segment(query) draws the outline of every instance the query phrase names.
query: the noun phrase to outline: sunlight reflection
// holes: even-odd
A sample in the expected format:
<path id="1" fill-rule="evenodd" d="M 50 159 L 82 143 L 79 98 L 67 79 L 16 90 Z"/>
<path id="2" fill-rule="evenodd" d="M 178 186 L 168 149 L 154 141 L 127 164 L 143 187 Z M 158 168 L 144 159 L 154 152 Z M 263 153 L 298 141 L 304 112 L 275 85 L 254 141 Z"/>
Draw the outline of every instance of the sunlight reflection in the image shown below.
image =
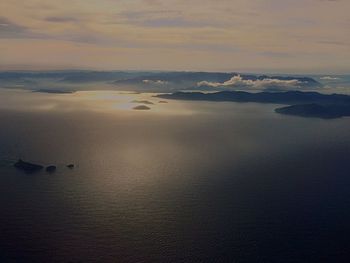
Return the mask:
<path id="1" fill-rule="evenodd" d="M 170 101 L 166 103 L 158 98 L 154 97 L 157 93 L 133 93 L 126 91 L 111 91 L 107 90 L 101 91 L 79 91 L 74 93 L 64 94 L 43 93 L 19 90 L 3 89 L 0 92 L 0 109 L 31 111 L 55 111 L 59 112 L 82 111 L 88 111 L 112 113 L 122 112 L 132 114 L 167 114 L 184 115 L 193 114 L 197 111 L 188 103 L 179 101 Z M 140 110 L 135 110 L 136 106 Z"/>

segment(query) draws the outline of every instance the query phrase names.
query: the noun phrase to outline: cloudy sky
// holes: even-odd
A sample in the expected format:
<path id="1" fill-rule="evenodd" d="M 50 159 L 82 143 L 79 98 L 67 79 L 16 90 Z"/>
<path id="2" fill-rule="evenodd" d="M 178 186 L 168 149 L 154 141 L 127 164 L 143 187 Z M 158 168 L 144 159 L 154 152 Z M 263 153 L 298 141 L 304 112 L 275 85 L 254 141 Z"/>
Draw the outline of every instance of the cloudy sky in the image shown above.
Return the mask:
<path id="1" fill-rule="evenodd" d="M 74 68 L 150 70 L 188 70 L 302 73 L 350 73 L 350 0 L 345 0 L 58 0 L 0 0 L 0 69 L 22 69 Z"/>

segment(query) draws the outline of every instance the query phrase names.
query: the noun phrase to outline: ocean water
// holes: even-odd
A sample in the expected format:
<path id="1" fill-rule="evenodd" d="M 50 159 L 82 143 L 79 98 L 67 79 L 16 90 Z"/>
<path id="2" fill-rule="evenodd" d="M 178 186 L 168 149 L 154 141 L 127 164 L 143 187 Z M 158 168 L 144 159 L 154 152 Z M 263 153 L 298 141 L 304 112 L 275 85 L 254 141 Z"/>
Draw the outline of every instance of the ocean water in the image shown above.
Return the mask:
<path id="1" fill-rule="evenodd" d="M 244 103 L 186 102 L 170 101 L 162 104 L 151 94 L 132 94 L 127 92 L 97 91 L 78 92 L 73 94 L 45 94 L 14 90 L 0 90 L 0 262 L 347 262 L 349 258 L 350 214 L 350 118 L 327 120 L 286 116 L 274 114 L 275 105 Z M 55 174 L 44 173 L 26 174 L 11 167 L 18 158 L 47 165 L 54 164 L 58 167 Z M 152 101 L 149 112 L 132 110 L 135 104 L 129 102 L 135 99 Z M 72 171 L 64 166 L 72 162 L 77 166 Z"/>

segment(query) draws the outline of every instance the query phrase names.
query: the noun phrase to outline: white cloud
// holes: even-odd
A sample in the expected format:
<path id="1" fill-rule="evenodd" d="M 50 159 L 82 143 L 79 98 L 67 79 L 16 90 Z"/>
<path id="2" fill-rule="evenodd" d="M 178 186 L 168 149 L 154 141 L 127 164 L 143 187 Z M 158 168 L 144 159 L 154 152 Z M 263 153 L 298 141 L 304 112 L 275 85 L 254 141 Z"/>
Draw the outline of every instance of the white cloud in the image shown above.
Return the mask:
<path id="1" fill-rule="evenodd" d="M 254 80 L 244 79 L 239 75 L 235 75 L 229 80 L 222 83 L 218 82 L 214 82 L 202 81 L 197 83 L 198 88 L 199 87 L 204 86 L 214 87 L 212 88 L 222 87 L 241 88 L 264 89 L 268 88 L 283 89 L 299 88 L 302 83 L 302 82 L 296 79 L 286 80 L 282 80 L 274 78 L 267 78 Z"/>
<path id="2" fill-rule="evenodd" d="M 320 78 L 322 80 L 336 80 L 340 79 L 337 77 L 325 76 Z"/>
<path id="3" fill-rule="evenodd" d="M 146 80 L 148 79 L 141 81 L 146 84 L 161 85 L 165 85 L 169 83 L 167 81 L 157 80 Z"/>

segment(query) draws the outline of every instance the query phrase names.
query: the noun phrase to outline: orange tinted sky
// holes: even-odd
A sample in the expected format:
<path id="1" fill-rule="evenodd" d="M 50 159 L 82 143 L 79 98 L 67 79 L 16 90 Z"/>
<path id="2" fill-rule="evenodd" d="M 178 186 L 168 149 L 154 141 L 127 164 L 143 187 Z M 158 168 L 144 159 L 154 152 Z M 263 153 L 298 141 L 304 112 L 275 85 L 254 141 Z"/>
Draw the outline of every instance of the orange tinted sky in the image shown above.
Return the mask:
<path id="1" fill-rule="evenodd" d="M 27 68 L 69 68 L 167 70 L 247 71 L 309 73 L 313 72 L 350 73 L 350 0 L 182 0 L 27 0 L 1 0 L 0 5 L 0 69 Z"/>

